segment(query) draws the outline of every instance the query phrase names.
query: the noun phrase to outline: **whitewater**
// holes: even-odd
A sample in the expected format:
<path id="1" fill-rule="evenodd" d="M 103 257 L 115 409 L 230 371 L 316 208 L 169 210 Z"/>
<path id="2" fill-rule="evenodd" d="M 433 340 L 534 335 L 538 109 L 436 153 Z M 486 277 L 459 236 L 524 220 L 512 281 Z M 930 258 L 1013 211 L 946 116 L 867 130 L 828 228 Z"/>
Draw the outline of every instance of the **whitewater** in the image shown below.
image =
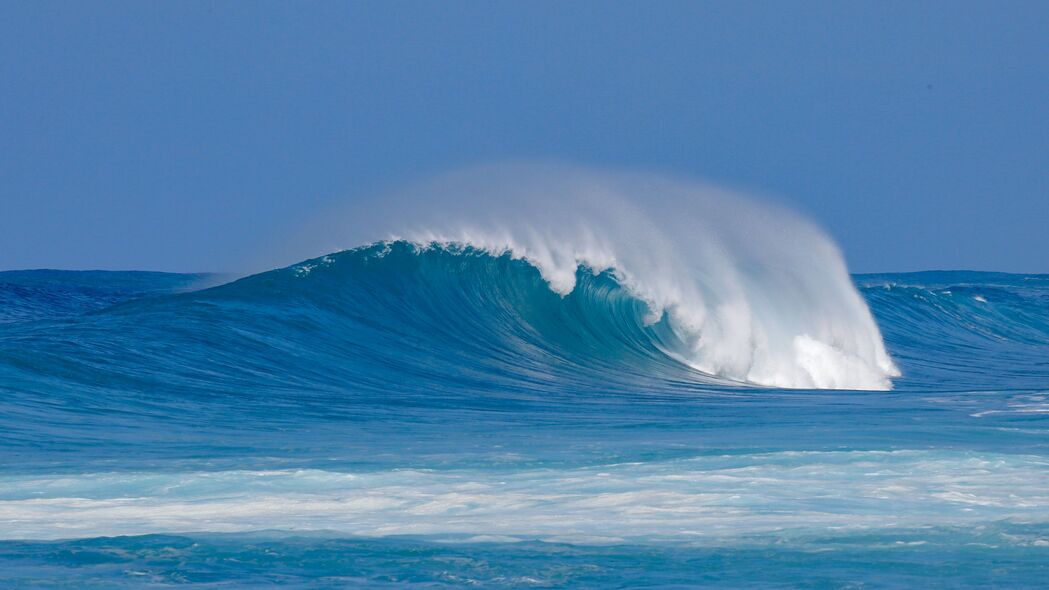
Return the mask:
<path id="1" fill-rule="evenodd" d="M 284 262 L 247 276 L 52 270 L 0 272 L 0 587 L 197 587 L 206 588 L 481 587 L 1040 587 L 1049 565 L 1049 276 L 955 271 L 851 276 L 835 243 L 810 220 L 762 199 L 692 180 L 546 164 L 504 164 L 450 174 L 327 214 L 280 248 Z"/>

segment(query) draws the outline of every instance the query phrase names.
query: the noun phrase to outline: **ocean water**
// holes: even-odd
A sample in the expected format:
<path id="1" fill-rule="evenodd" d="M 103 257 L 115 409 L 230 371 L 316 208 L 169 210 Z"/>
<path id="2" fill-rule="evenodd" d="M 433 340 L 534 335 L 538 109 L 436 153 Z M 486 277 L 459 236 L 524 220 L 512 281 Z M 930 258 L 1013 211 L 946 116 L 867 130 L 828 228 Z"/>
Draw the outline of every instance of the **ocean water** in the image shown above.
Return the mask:
<path id="1" fill-rule="evenodd" d="M 514 252 L 454 243 L 378 242 L 241 279 L 160 273 L 31 271 L 0 272 L 0 588 L 686 587 L 781 588 L 1043 587 L 1049 573 L 1049 276 L 963 272 L 841 276 L 820 268 L 812 271 L 837 298 L 816 294 L 805 305 L 785 286 L 769 293 L 768 273 L 748 273 L 749 359 L 738 362 L 739 336 L 682 310 L 684 300 L 655 302 L 625 270 L 577 264 L 568 278 Z M 712 301 L 709 282 L 705 301 L 712 317 L 739 315 L 726 301 Z M 794 340 L 776 339 L 776 331 L 797 331 Z"/>

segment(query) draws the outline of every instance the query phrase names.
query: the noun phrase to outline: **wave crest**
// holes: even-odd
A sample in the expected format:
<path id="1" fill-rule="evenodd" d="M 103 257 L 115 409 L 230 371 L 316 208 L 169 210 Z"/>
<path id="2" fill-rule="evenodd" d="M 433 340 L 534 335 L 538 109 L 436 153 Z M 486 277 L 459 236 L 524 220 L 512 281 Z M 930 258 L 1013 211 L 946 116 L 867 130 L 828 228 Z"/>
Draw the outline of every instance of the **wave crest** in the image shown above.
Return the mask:
<path id="1" fill-rule="evenodd" d="M 575 289 L 579 267 L 608 272 L 647 306 L 649 323 L 665 316 L 676 338 L 685 344 L 678 358 L 696 370 L 724 379 L 784 388 L 888 389 L 899 373 L 885 349 L 882 336 L 868 308 L 851 281 L 839 250 L 819 228 L 790 211 L 712 186 L 647 174 L 612 173 L 553 165 L 512 165 L 481 168 L 449 175 L 366 206 L 356 205 L 351 213 L 329 216 L 333 234 L 360 244 L 381 240 L 404 240 L 420 246 L 468 247 L 497 256 L 506 254 L 534 265 L 553 291 L 565 296 Z"/>

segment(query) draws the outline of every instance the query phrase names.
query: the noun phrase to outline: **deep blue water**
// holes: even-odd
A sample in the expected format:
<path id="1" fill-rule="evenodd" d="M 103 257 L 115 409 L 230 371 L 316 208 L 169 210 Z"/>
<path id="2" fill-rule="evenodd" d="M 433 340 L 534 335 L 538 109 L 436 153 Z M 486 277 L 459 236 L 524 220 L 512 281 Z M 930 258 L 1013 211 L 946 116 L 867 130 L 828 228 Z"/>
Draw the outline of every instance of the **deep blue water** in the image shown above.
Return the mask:
<path id="1" fill-rule="evenodd" d="M 521 260 L 464 249 L 426 249 L 394 242 L 346 252 L 226 283 L 221 277 L 154 273 L 27 271 L 0 274 L 0 587 L 448 587 L 807 587 L 811 588 L 1040 587 L 1049 573 L 1049 275 L 945 272 L 853 276 L 901 373 L 888 391 L 778 389 L 744 384 L 697 371 L 679 359 L 689 344 L 666 316 L 656 321 L 613 273 L 578 269 L 575 288 L 565 297 L 551 290 L 537 269 Z"/>

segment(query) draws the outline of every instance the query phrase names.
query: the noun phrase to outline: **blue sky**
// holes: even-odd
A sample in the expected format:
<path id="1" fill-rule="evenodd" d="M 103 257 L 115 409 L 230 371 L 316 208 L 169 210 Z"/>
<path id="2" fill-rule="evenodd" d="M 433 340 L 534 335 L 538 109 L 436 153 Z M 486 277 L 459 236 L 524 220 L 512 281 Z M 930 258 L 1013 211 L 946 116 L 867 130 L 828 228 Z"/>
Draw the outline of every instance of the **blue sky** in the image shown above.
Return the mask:
<path id="1" fill-rule="evenodd" d="M 816 219 L 839 241 L 854 272 L 950 268 L 1049 273 L 1049 3 L 1041 2 L 717 2 L 378 2 L 374 3 L 6 2 L 0 5 L 0 269 L 40 267 L 233 270 L 257 248 L 326 207 L 452 168 L 504 158 L 558 158 L 589 165 L 664 170 L 774 195 Z"/>

